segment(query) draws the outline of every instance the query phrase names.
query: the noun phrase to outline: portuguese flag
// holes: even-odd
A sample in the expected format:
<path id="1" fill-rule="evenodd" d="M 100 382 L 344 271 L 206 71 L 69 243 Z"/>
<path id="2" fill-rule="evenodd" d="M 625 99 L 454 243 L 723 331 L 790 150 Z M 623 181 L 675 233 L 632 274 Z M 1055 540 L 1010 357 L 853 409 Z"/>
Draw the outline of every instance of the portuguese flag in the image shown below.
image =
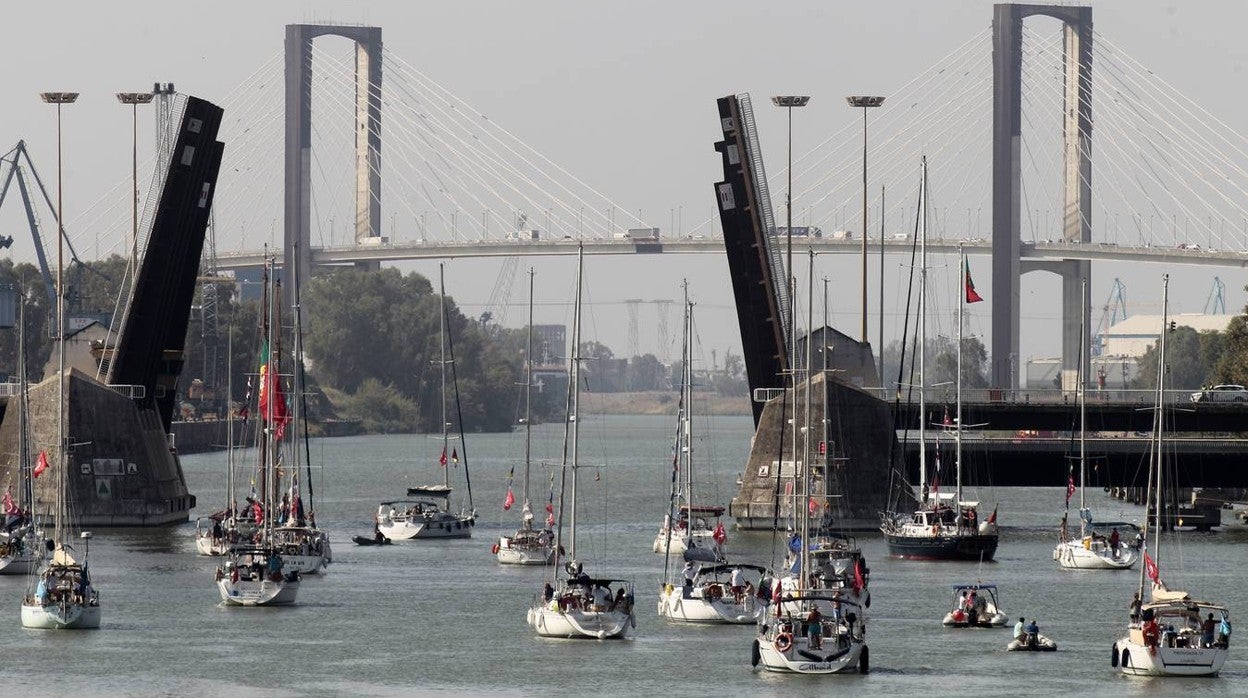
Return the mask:
<path id="1" fill-rule="evenodd" d="M 279 440 L 283 437 L 285 426 L 290 422 L 290 417 L 281 387 L 280 377 L 271 359 L 268 341 L 266 339 L 262 345 L 260 360 L 260 385 L 258 401 L 258 405 L 261 417 L 267 422 L 276 425 L 276 435 Z"/>

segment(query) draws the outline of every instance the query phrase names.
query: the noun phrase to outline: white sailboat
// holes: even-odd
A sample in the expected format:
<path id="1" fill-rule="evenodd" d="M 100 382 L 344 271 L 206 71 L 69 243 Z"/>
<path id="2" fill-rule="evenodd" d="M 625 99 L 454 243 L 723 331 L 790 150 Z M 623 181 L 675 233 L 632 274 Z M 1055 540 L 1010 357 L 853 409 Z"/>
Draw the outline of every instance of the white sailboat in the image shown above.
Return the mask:
<path id="1" fill-rule="evenodd" d="M 1121 539 L 1120 527 L 1124 532 L 1137 533 L 1139 528 L 1123 522 L 1107 522 L 1094 527 L 1091 511 L 1086 502 L 1085 495 L 1087 464 L 1085 439 L 1086 429 L 1086 399 L 1085 342 L 1081 339 L 1077 384 L 1080 420 L 1079 435 L 1079 532 L 1077 537 L 1068 536 L 1067 520 L 1069 509 L 1070 490 L 1068 485 L 1066 501 L 1067 511 L 1063 515 L 1058 542 L 1053 552 L 1053 558 L 1062 568 L 1096 570 L 1121 570 L 1133 568 L 1138 558 L 1138 548 Z M 1081 322 L 1081 328 L 1086 327 L 1086 314 Z M 1106 530 L 1111 531 L 1110 535 L 1103 534 Z"/>
<path id="2" fill-rule="evenodd" d="M 692 471 L 693 442 L 690 410 L 693 398 L 692 379 L 693 304 L 688 300 L 688 285 L 685 281 L 684 345 L 678 432 L 673 452 L 674 465 L 668 513 L 653 546 L 656 553 L 666 552 L 664 581 L 661 587 L 657 609 L 660 617 L 679 622 L 743 624 L 756 623 L 766 607 L 756 594 L 768 572 L 765 568 L 755 565 L 725 563 L 723 544 L 726 538 L 721 521 L 712 529 L 702 517 L 723 515 L 724 507 L 699 505 L 696 501 Z M 686 562 L 684 571 L 672 564 L 672 556 L 680 553 Z M 674 508 L 680 510 L 678 516 L 686 525 L 682 527 L 670 525 Z M 700 519 L 705 521 L 700 528 L 695 522 Z"/>
<path id="3" fill-rule="evenodd" d="M 290 429 L 292 436 L 288 443 L 291 466 L 283 497 L 285 520 L 273 529 L 273 544 L 282 558 L 284 572 L 295 571 L 302 575 L 323 574 L 332 560 L 332 548 L 328 534 L 316 525 L 311 457 L 306 426 L 305 371 L 302 340 L 302 314 L 300 284 L 296 268 L 292 292 L 294 359 Z M 305 470 L 300 472 L 301 461 Z"/>
<path id="4" fill-rule="evenodd" d="M 570 452 L 566 448 L 561 479 L 559 522 L 556 539 L 557 550 L 563 550 L 564 482 L 570 491 L 567 557 L 561 567 L 567 576 L 560 578 L 558 560 L 548 568 L 553 579 L 548 578 L 540 595 L 536 596 L 526 615 L 527 624 L 541 637 L 611 639 L 624 638 L 630 629 L 635 627 L 633 583 L 626 580 L 589 577 L 578 557 L 577 537 L 578 509 L 579 426 L 581 421 L 579 413 L 581 317 L 583 276 L 583 248 L 578 248 L 577 287 L 572 336 L 572 354 L 569 363 L 568 409 L 565 433 L 570 439 Z"/>
<path id="5" fill-rule="evenodd" d="M 20 298 L 19 303 L 18 373 L 19 377 L 17 400 L 19 439 L 18 437 L 18 457 L 19 487 L 18 498 L 14 499 L 11 489 L 6 487 L 3 497 L 3 525 L 0 529 L 0 575 L 29 574 L 37 569 L 42 555 L 42 534 L 33 518 L 33 487 L 29 441 L 29 396 L 25 357 L 25 298 Z"/>
<path id="6" fill-rule="evenodd" d="M 450 464 L 447 456 L 457 467 L 459 460 L 458 449 L 452 450 L 450 444 L 450 423 L 447 419 L 447 366 L 454 363 L 453 347 L 448 361 L 447 352 L 449 343 L 443 266 L 439 266 L 440 281 L 440 349 L 442 452 L 439 460 L 444 476 L 443 484 L 411 487 L 406 488 L 409 499 L 381 502 L 376 517 L 378 529 L 384 537 L 392 540 L 469 538 L 476 521 L 476 512 L 472 504 L 471 482 L 468 473 L 468 462 L 466 444 L 463 439 L 462 415 L 459 415 L 459 441 L 464 451 L 464 467 L 467 490 L 467 504 L 457 512 L 451 510 L 450 500 L 453 489 L 450 483 Z"/>
<path id="7" fill-rule="evenodd" d="M 869 649 L 866 643 L 866 616 L 858 592 L 866 592 L 860 559 L 854 559 L 849 589 L 840 583 L 842 577 L 834 572 L 831 541 L 818 542 L 827 532 L 811 524 L 813 498 L 811 468 L 802 466 L 799 478 L 794 484 L 796 531 L 789 543 L 790 557 L 786 559 L 783 572 L 772 581 L 771 613 L 760 616 L 757 635 L 752 645 L 752 666 L 775 673 L 826 674 L 869 671 Z M 794 438 L 794 463 L 812 461 L 812 427 L 811 420 L 814 334 L 809 333 L 806 346 L 805 412 L 801 458 Z M 813 250 L 810 254 L 810 283 L 807 328 L 813 327 Z M 796 396 L 796 374 L 794 370 L 789 389 Z M 790 402 L 782 400 L 781 426 L 785 425 L 784 410 Z"/>
<path id="8" fill-rule="evenodd" d="M 84 531 L 79 534 L 84 546 L 81 560 L 76 558 L 77 552 L 70 543 L 74 525 L 69 498 L 68 480 L 71 469 L 66 423 L 68 408 L 65 391 L 69 375 L 66 369 L 64 332 L 66 327 L 65 302 L 61 248 L 64 232 L 62 227 L 58 236 L 57 302 L 56 313 L 58 367 L 57 380 L 57 441 L 50 465 L 46 450 L 40 454 L 39 470 L 52 469 L 56 484 L 53 513 L 54 532 L 51 541 L 51 557 L 37 575 L 31 575 L 31 584 L 22 600 L 21 621 L 23 627 L 38 629 L 98 629 L 101 622 L 100 594 L 91 583 L 89 568 L 89 541 L 92 534 Z"/>
<path id="9" fill-rule="evenodd" d="M 677 555 L 685 553 L 691 547 L 700 548 L 711 554 L 710 559 L 719 560 L 723 558 L 727 535 L 720 518 L 725 510 L 723 506 L 700 504 L 696 499 L 693 460 L 693 425 L 692 412 L 693 390 L 692 304 L 688 300 L 688 281 L 684 285 L 684 334 L 682 355 L 683 361 L 677 432 L 673 449 L 673 467 L 668 507 L 652 545 L 652 551 L 657 554 Z"/>
<path id="10" fill-rule="evenodd" d="M 976 561 L 992 561 L 999 542 L 999 532 L 996 522 L 996 509 L 986 521 L 979 518 L 978 501 L 963 501 L 962 472 L 962 331 L 967 275 L 960 286 L 957 325 L 957 414 L 953 424 L 946 424 L 945 428 L 954 432 L 956 484 L 955 492 L 946 494 L 939 492 L 939 473 L 929 481 L 926 455 L 927 409 L 925 383 L 927 276 L 926 250 L 927 212 L 927 185 L 926 162 L 924 157 L 921 193 L 923 208 L 920 242 L 921 252 L 919 306 L 919 360 L 920 364 L 918 392 L 920 401 L 919 450 L 920 463 L 919 508 L 913 512 L 890 512 L 885 514 L 881 527 L 891 555 L 901 558 Z M 966 274 L 965 259 L 960 252 L 960 269 Z"/>
<path id="11" fill-rule="evenodd" d="M 1152 552 L 1158 556 L 1156 561 L 1149 556 L 1147 547 L 1143 548 L 1139 587 L 1126 634 L 1114 643 L 1110 665 L 1129 675 L 1158 676 L 1217 676 L 1227 659 L 1229 652 L 1229 611 L 1219 604 L 1194 599 L 1185 591 L 1169 589 L 1160 577 L 1160 547 L 1163 511 L 1164 422 L 1164 384 L 1166 360 L 1166 336 L 1168 332 L 1168 275 L 1164 275 L 1162 328 L 1158 348 L 1158 366 L 1155 395 L 1154 429 L 1146 501 L 1152 500 L 1152 512 L 1145 517 L 1143 532 L 1146 538 L 1151 526 L 1153 534 Z M 1146 589 L 1146 579 L 1153 583 Z"/>
<path id="12" fill-rule="evenodd" d="M 257 449 L 259 460 L 257 476 L 260 502 L 250 497 L 247 510 L 238 515 L 250 517 L 259 527 L 252 542 L 231 546 L 222 564 L 216 568 L 214 579 L 223 605 L 244 607 L 289 605 L 295 603 L 300 583 L 300 572 L 287 568 L 275 540 L 274 529 L 278 524 L 278 492 L 281 487 L 277 473 L 280 437 L 289 418 L 280 387 L 280 363 L 275 341 L 280 322 L 276 299 L 281 295 L 276 283 L 270 295 L 268 284 L 273 263 L 270 259 L 265 276 L 265 297 L 262 303 L 262 336 L 259 409 L 262 425 Z"/>
<path id="13" fill-rule="evenodd" d="M 226 472 L 227 478 L 225 507 L 221 510 L 197 519 L 195 537 L 196 551 L 199 556 L 220 556 L 227 553 L 232 544 L 237 543 L 240 537 L 249 539 L 255 532 L 254 521 L 246 521 L 244 525 L 245 530 L 240 531 L 240 522 L 233 505 L 236 496 L 235 487 L 235 468 L 234 417 L 229 406 L 232 402 L 232 327 L 227 352 L 227 385 Z"/>
<path id="14" fill-rule="evenodd" d="M 549 526 L 538 528 L 534 526 L 534 516 L 530 499 L 531 441 L 531 389 L 533 385 L 533 270 L 530 268 L 529 301 L 525 379 L 524 458 L 521 500 L 521 524 L 513 534 L 500 536 L 494 551 L 499 564 L 545 565 L 553 562 L 555 554 L 554 535 Z M 509 480 L 504 509 L 509 509 L 514 502 Z"/>

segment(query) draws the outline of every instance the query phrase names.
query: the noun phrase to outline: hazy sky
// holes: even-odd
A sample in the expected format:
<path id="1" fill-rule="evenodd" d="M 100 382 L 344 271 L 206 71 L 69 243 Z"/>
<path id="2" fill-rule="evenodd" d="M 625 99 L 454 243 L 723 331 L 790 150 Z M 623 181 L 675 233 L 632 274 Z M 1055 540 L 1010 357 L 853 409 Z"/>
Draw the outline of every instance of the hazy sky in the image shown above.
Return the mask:
<path id="1" fill-rule="evenodd" d="M 55 176 L 53 111 L 37 99 L 40 90 L 80 90 L 82 100 L 65 113 L 66 220 L 129 176 L 130 114 L 113 96 L 117 91 L 150 89 L 152 81 L 174 81 L 179 91 L 220 101 L 281 48 L 286 23 L 321 21 L 380 25 L 386 48 L 419 68 L 548 157 L 630 209 L 667 228 L 672 209 L 681 208 L 685 229 L 713 215 L 712 184 L 722 176 L 713 143 L 719 136 L 714 99 L 735 92 L 753 93 L 770 172 L 780 172 L 784 150 L 784 117 L 767 102 L 769 94 L 806 93 L 815 98 L 794 122 L 794 143 L 814 143 L 858 118 L 842 101 L 848 93 L 889 93 L 990 23 L 992 2 L 582 2 L 224 2 L 202 7 L 163 2 L 10 4 L 6 9 L 8 58 L 0 69 L 6 96 L 0 144 L 27 140 L 46 178 Z M 1123 2 L 1095 2 L 1095 28 L 1240 133 L 1248 133 L 1242 89 L 1248 4 L 1236 2 Z M 739 347 L 726 264 L 719 256 L 593 258 L 588 264 L 596 335 L 621 353 L 628 347 L 627 316 L 621 299 L 678 298 L 680 277 L 689 276 L 707 351 Z M 1046 356 L 1058 352 L 1054 279 L 1028 277 L 1024 284 L 1023 355 Z M 1132 312 L 1156 312 L 1161 265 L 1101 265 L 1094 270 L 1093 306 L 1103 303 L 1115 275 L 1124 279 Z M 1175 311 L 1199 312 L 1215 272 L 1226 282 L 1232 312 L 1245 304 L 1243 272 L 1172 269 Z M 857 334 L 857 262 L 851 258 L 821 258 L 818 273 L 832 278 L 835 325 Z M 474 314 L 491 294 L 500 262 L 452 261 L 447 290 Z M 552 304 L 566 300 L 572 273 L 568 260 L 537 260 L 539 301 Z M 643 352 L 657 350 L 655 313 L 648 306 L 641 314 Z M 0 214 L 0 228 L 12 235 L 20 222 L 14 200 Z M 977 286 L 992 300 L 987 258 L 978 258 Z M 85 256 L 113 245 L 78 231 Z M 564 321 L 566 309 L 548 304 L 539 311 L 539 321 Z M 32 259 L 23 228 L 11 253 L 21 260 Z M 977 306 L 971 328 L 986 333 L 988 307 Z M 526 294 L 518 278 L 511 302 L 522 302 Z M 508 323 L 521 323 L 523 308 L 512 308 Z M 669 322 L 674 342 L 680 325 L 674 310 Z M 898 288 L 890 261 L 889 294 Z M 141 136 L 151 135 L 150 121 L 142 122 Z"/>

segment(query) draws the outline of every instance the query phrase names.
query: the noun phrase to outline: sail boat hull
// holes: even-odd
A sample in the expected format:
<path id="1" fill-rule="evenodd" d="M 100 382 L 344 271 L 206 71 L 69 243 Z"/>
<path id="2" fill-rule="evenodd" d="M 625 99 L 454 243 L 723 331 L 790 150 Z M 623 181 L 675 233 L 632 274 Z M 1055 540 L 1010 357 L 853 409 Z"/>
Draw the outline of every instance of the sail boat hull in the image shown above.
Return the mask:
<path id="1" fill-rule="evenodd" d="M 1059 544 L 1054 551 L 1054 559 L 1058 561 L 1061 567 L 1069 569 L 1102 570 L 1127 570 L 1133 568 L 1138 558 L 1137 550 L 1126 546 L 1119 547 L 1117 556 L 1108 548 L 1098 549 L 1094 547 L 1085 547 L 1082 541 L 1075 540 Z"/>
<path id="2" fill-rule="evenodd" d="M 222 602 L 228 606 L 269 606 L 290 605 L 296 603 L 299 581 L 242 580 L 233 582 L 228 576 L 217 582 L 218 589 Z"/>
<path id="3" fill-rule="evenodd" d="M 858 640 L 845 638 L 838 642 L 836 637 L 825 638 L 820 647 L 812 649 L 809 638 L 800 635 L 779 640 L 763 635 L 757 641 L 759 664 L 763 670 L 780 673 L 821 674 L 847 673 L 857 671 L 866 645 Z M 786 642 L 789 648 L 781 652 Z"/>
<path id="4" fill-rule="evenodd" d="M 890 556 L 909 559 L 968 561 L 993 561 L 1000 537 L 995 534 L 942 535 L 913 536 L 885 533 Z"/>
<path id="5" fill-rule="evenodd" d="M 708 598 L 691 595 L 686 599 L 683 588 L 672 585 L 665 585 L 658 602 L 658 614 L 669 621 L 693 623 L 718 624 L 750 624 L 758 622 L 766 607 L 752 594 L 744 596 L 741 603 L 736 603 L 730 594 L 725 594 L 717 598 Z"/>
<path id="6" fill-rule="evenodd" d="M 97 605 L 86 605 L 74 603 L 51 603 L 47 605 L 31 604 L 24 603 L 21 610 L 22 627 L 34 629 L 99 629 L 101 620 L 101 608 Z"/>
<path id="7" fill-rule="evenodd" d="M 37 553 L 33 552 L 28 552 L 0 557 L 0 575 L 24 575 L 32 573 L 37 569 L 40 559 Z"/>
<path id="8" fill-rule="evenodd" d="M 497 546 L 496 555 L 499 564 L 530 565 L 545 565 L 553 562 L 555 553 L 552 541 L 554 536 L 548 531 L 535 531 L 531 529 L 519 529 L 514 536 L 500 536 Z"/>
<path id="9" fill-rule="evenodd" d="M 581 638 L 590 639 L 624 639 L 633 622 L 632 614 L 620 611 L 564 610 L 553 609 L 547 605 L 529 609 L 527 620 L 538 636 L 571 639 Z"/>
<path id="10" fill-rule="evenodd" d="M 1114 657 L 1121 673 L 1139 676 L 1201 676 L 1214 677 L 1219 673 L 1227 658 L 1228 650 L 1223 647 L 1189 648 L 1174 648 L 1162 646 L 1148 647 L 1129 638 L 1120 638 L 1114 646 Z"/>

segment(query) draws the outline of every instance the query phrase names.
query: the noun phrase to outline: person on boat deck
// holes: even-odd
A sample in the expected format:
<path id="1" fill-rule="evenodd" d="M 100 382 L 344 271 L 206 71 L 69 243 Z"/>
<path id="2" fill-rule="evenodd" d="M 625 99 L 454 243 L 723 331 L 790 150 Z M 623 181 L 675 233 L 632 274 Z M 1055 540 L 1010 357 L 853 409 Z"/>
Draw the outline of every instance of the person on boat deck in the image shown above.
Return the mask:
<path id="1" fill-rule="evenodd" d="M 1118 551 L 1120 540 L 1120 535 L 1118 529 L 1114 527 L 1109 538 L 1109 544 L 1114 558 L 1118 558 Z"/>
<path id="2" fill-rule="evenodd" d="M 1014 628 L 1014 639 L 1020 641 L 1020 642 L 1025 641 L 1026 632 L 1025 627 L 1025 622 L 1023 617 L 1020 617 Z"/>
<path id="3" fill-rule="evenodd" d="M 548 603 L 554 598 L 554 588 L 549 582 L 545 582 L 543 586 L 543 600 Z"/>
<path id="4" fill-rule="evenodd" d="M 290 501 L 288 493 L 283 493 L 281 501 L 278 510 L 278 520 L 279 524 L 284 524 L 288 521 L 290 513 Z"/>
<path id="5" fill-rule="evenodd" d="M 35 596 L 36 600 L 41 604 L 47 604 L 49 594 L 46 579 L 41 577 L 37 585 Z"/>
<path id="6" fill-rule="evenodd" d="M 1219 625 L 1218 634 L 1218 644 L 1223 648 L 1229 647 L 1229 640 L 1231 633 L 1231 625 L 1229 619 L 1229 614 L 1224 614 Z"/>
<path id="7" fill-rule="evenodd" d="M 843 620 L 844 616 L 841 604 L 839 600 L 834 600 L 831 611 L 831 619 L 838 623 Z"/>
<path id="8" fill-rule="evenodd" d="M 605 586 L 595 586 L 592 592 L 592 596 L 594 605 L 599 610 L 603 610 L 607 609 L 612 599 L 610 592 Z"/>
<path id="9" fill-rule="evenodd" d="M 1202 624 L 1202 646 L 1207 647 L 1212 647 L 1214 643 L 1215 634 L 1218 624 L 1214 619 L 1213 614 L 1209 613 L 1206 619 Z"/>
<path id="10" fill-rule="evenodd" d="M 1144 623 L 1142 627 L 1142 633 L 1145 645 L 1148 647 L 1154 647 L 1158 644 L 1158 640 L 1160 635 L 1160 629 L 1155 617 L 1149 617 Z"/>
<path id="11" fill-rule="evenodd" d="M 1140 621 L 1142 603 L 1139 592 L 1133 594 L 1133 598 L 1129 606 L 1130 614 L 1130 620 L 1132 623 Z"/>
<path id="12" fill-rule="evenodd" d="M 1027 625 L 1025 629 L 1026 631 L 1028 644 L 1033 645 L 1038 641 L 1039 632 L 1038 625 L 1034 617 Z"/>
<path id="13" fill-rule="evenodd" d="M 1060 540 L 1064 542 L 1068 539 L 1068 512 L 1063 514 L 1059 526 L 1059 534 Z"/>
<path id="14" fill-rule="evenodd" d="M 822 642 L 822 616 L 816 605 L 806 617 L 806 627 L 809 640 L 809 646 L 813 649 L 820 649 Z"/>
<path id="15" fill-rule="evenodd" d="M 613 601 L 611 605 L 611 610 L 627 611 L 627 598 L 625 589 L 622 586 L 616 593 Z"/>
<path id="16" fill-rule="evenodd" d="M 983 596 L 978 596 L 972 591 L 972 597 L 974 610 L 981 616 L 987 613 L 987 599 Z"/>
<path id="17" fill-rule="evenodd" d="M 688 599 L 694 586 L 694 581 L 697 575 L 698 570 L 693 561 L 686 561 L 683 571 L 684 587 L 683 597 Z"/>
<path id="18" fill-rule="evenodd" d="M 735 603 L 741 604 L 742 600 L 742 596 L 745 589 L 744 575 L 740 567 L 733 569 L 730 578 L 730 590 L 733 594 Z"/>

